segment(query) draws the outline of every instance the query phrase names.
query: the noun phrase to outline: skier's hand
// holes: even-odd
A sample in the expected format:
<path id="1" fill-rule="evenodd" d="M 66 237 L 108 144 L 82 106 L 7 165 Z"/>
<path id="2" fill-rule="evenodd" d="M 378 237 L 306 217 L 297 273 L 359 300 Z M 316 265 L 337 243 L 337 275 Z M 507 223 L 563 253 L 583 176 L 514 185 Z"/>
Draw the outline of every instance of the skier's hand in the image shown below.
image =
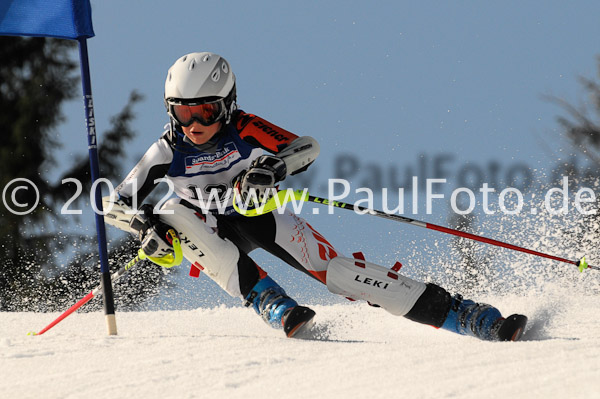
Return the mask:
<path id="1" fill-rule="evenodd" d="M 132 218 L 129 228 L 131 233 L 137 236 L 141 243 L 141 248 L 147 256 L 151 257 L 160 258 L 174 253 L 171 234 L 168 233 L 172 227 L 162 222 L 157 215 L 154 214 L 154 209 L 150 204 L 145 204 L 140 207 L 140 212 Z"/>
<path id="2" fill-rule="evenodd" d="M 264 155 L 255 159 L 251 164 L 248 170 L 241 173 L 236 180 L 235 187 L 241 197 L 242 201 L 251 206 L 258 204 L 254 204 L 254 200 L 258 200 L 259 204 L 265 203 L 274 195 L 274 188 L 276 183 L 282 180 L 286 177 L 286 164 L 282 159 L 275 156 Z"/>

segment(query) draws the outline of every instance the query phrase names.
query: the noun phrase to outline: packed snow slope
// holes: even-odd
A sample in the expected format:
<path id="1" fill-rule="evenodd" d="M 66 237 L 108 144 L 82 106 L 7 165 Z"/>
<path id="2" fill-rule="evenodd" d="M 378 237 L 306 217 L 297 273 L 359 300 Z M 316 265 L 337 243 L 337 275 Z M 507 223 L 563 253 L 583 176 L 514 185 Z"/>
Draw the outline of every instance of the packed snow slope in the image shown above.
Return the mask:
<path id="1" fill-rule="evenodd" d="M 309 340 L 286 339 L 281 331 L 269 328 L 251 309 L 222 306 L 210 309 L 139 312 L 121 312 L 117 314 L 119 336 L 107 336 L 102 312 L 73 314 L 42 336 L 27 336 L 28 331 L 39 331 L 59 314 L 25 313 L 0 313 L 0 389 L 2 398 L 229 398 L 455 398 L 600 398 L 600 299 L 596 296 L 567 296 L 565 292 L 547 297 L 501 296 L 482 298 L 500 308 L 505 313 L 521 312 L 530 316 L 530 327 L 522 341 L 513 343 L 484 342 L 414 323 L 360 303 L 316 305 L 317 323 Z"/>

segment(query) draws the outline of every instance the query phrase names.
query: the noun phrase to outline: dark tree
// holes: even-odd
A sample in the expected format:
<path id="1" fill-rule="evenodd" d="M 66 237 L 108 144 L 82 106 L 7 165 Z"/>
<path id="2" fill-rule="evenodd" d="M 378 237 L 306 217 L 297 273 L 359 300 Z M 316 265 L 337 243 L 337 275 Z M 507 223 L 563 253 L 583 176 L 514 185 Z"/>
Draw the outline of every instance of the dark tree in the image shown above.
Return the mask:
<path id="1" fill-rule="evenodd" d="M 89 193 L 91 184 L 87 154 L 60 166 L 68 171 L 56 182 L 50 182 L 44 171 L 58 166 L 53 154 L 60 146 L 57 140 L 57 128 L 64 119 L 60 108 L 65 101 L 78 96 L 80 78 L 75 41 L 41 38 L 0 37 L 0 126 L 2 138 L 0 142 L 0 188 L 4 188 L 16 178 L 24 178 L 33 182 L 39 191 L 40 201 L 34 211 L 26 215 L 18 215 L 6 208 L 4 201 L 0 201 L 0 310 L 61 310 L 69 301 L 98 284 L 97 244 L 93 227 L 84 232 L 83 226 L 76 226 L 73 219 L 60 214 L 61 206 L 75 193 L 75 185 L 61 184 L 65 177 L 77 178 L 82 184 L 84 192 Z M 110 129 L 101 135 L 99 151 L 101 175 L 113 181 L 122 177 L 119 160 L 124 157 L 125 142 L 134 136 L 131 124 L 134 117 L 133 108 L 142 98 L 134 91 L 120 113 L 112 118 Z M 141 283 L 115 294 L 122 299 L 121 303 L 136 303 L 156 293 L 165 273 L 153 266 L 139 265 L 140 269 L 145 268 Z M 115 270 L 122 264 L 124 258 L 130 259 L 137 252 L 137 244 L 125 237 L 110 245 L 112 266 Z M 15 198 L 19 204 L 33 204 L 36 197 L 35 190 L 27 188 L 16 191 Z M 79 202 L 88 196 L 80 195 Z"/>
<path id="2" fill-rule="evenodd" d="M 580 82 L 583 87 L 588 98 L 589 105 L 575 106 L 563 99 L 551 97 L 551 100 L 557 102 L 567 113 L 569 117 L 559 116 L 558 121 L 571 143 L 583 154 L 597 165 L 600 165 L 600 83 L 597 82 L 590 78 L 581 77 Z M 600 78 L 600 57 L 598 60 L 598 75 Z"/>
<path id="3" fill-rule="evenodd" d="M 572 188 L 577 189 L 584 187 L 592 188 L 597 197 L 595 203 L 586 203 L 582 208 L 584 213 L 577 215 L 577 223 L 569 224 L 563 233 L 563 237 L 569 240 L 573 248 L 577 249 L 578 254 L 584 254 L 595 265 L 599 256 L 600 230 L 600 199 L 597 188 L 600 178 L 600 83 L 592 78 L 580 77 L 579 80 L 587 100 L 580 105 L 571 104 L 566 100 L 550 96 L 550 100 L 556 103 L 565 111 L 567 116 L 556 117 L 561 129 L 578 153 L 588 159 L 588 168 L 578 165 L 572 165 L 563 174 L 569 176 Z M 600 79 L 600 56 L 598 62 L 598 76 Z M 598 286 L 592 288 L 597 292 Z"/>
<path id="4" fill-rule="evenodd" d="M 457 259 L 459 265 L 453 274 L 451 285 L 464 295 L 475 295 L 485 291 L 486 284 L 493 279 L 493 273 L 491 265 L 492 257 L 489 251 L 486 251 L 482 243 L 458 236 L 453 238 L 453 243 L 450 249 L 452 259 Z M 480 233 L 475 230 L 476 217 L 472 214 L 461 215 L 452 212 L 448 219 L 449 226 L 457 230 L 474 234 Z"/>

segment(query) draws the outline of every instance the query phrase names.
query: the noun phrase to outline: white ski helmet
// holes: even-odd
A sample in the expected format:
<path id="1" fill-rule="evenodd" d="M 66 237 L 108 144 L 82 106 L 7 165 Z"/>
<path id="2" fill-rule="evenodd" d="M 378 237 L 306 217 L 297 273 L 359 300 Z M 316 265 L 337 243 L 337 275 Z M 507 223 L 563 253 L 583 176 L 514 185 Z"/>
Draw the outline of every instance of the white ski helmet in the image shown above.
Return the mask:
<path id="1" fill-rule="evenodd" d="M 208 52 L 196 52 L 185 55 L 177 60 L 168 70 L 165 85 L 164 99 L 168 114 L 177 125 L 188 126 L 195 120 L 206 126 L 222 120 L 229 124 L 232 112 L 236 109 L 236 96 L 235 77 L 227 61 L 219 55 Z"/>

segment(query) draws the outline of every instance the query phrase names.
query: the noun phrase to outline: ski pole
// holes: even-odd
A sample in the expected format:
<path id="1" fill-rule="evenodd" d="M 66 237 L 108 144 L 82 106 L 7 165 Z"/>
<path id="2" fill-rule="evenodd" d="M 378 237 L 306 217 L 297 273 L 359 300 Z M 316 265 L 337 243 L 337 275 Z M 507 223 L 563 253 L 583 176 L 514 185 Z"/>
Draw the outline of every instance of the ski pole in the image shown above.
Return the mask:
<path id="1" fill-rule="evenodd" d="M 570 264 L 576 265 L 581 273 L 586 268 L 600 270 L 599 267 L 588 265 L 584 257 L 577 261 L 567 259 L 548 254 L 511 244 L 485 237 L 438 225 L 417 220 L 400 215 L 390 214 L 378 210 L 374 210 L 346 203 L 334 201 L 330 201 L 326 198 L 322 198 L 309 195 L 306 201 L 326 205 L 331 205 L 339 208 L 365 212 L 371 215 L 410 224 L 416 226 L 421 227 L 485 243 L 513 250 Z"/>
<path id="2" fill-rule="evenodd" d="M 425 222 L 399 215 L 386 213 L 382 211 L 362 207 L 347 203 L 336 201 L 331 201 L 325 198 L 309 195 L 307 190 L 296 190 L 288 189 L 280 191 L 265 203 L 253 209 L 242 210 L 234 197 L 234 208 L 240 213 L 246 216 L 256 216 L 273 211 L 291 200 L 310 202 L 363 213 L 437 231 L 501 247 L 534 255 L 577 266 L 580 272 L 587 268 L 600 271 L 600 267 L 589 265 L 584 257 L 577 261 L 567 259 L 518 246 L 489 238 L 434 224 Z M 233 194 L 239 195 L 237 191 Z"/>
<path id="3" fill-rule="evenodd" d="M 169 233 L 171 236 L 174 250 L 174 254 L 160 258 L 150 257 L 146 255 L 142 249 L 138 249 L 138 254 L 125 265 L 111 275 L 111 282 L 113 283 L 123 276 L 131 268 L 142 260 L 147 259 L 164 267 L 172 267 L 180 264 L 182 260 L 182 252 L 179 238 L 174 230 L 170 229 Z M 76 303 L 73 305 L 47 326 L 38 332 L 29 332 L 28 335 L 41 335 L 73 313 L 88 302 L 99 293 L 102 291 L 102 283 L 94 289 Z"/>

